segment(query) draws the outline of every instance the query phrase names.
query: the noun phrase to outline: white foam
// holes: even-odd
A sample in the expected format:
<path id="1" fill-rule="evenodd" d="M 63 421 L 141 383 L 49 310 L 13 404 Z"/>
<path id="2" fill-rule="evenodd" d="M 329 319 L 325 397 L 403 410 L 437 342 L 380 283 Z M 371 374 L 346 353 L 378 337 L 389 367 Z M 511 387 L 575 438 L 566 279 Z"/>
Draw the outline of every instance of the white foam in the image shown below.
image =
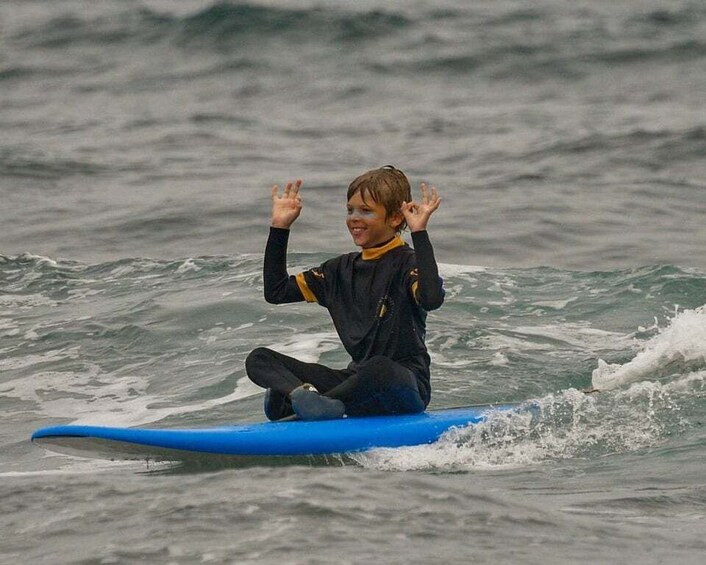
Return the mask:
<path id="1" fill-rule="evenodd" d="M 490 415 L 485 422 L 464 428 L 451 429 L 433 444 L 404 448 L 375 450 L 354 456 L 355 460 L 364 467 L 382 470 L 408 471 L 413 470 L 438 470 L 451 471 L 475 469 L 504 469 L 521 467 L 539 463 L 566 451 L 566 445 L 572 441 L 564 439 L 561 443 L 548 432 L 532 435 L 533 429 L 537 429 L 532 411 L 500 412 Z M 566 393 L 567 401 L 592 402 L 591 398 L 583 394 L 576 395 L 575 391 Z M 540 409 L 551 406 L 556 400 L 551 396 L 536 402 Z"/>
<path id="2" fill-rule="evenodd" d="M 53 267 L 57 267 L 58 263 L 54 260 L 48 257 L 32 254 L 28 252 L 25 252 L 17 256 L 17 260 L 30 261 L 34 261 L 40 264 L 44 264 Z"/>
<path id="3" fill-rule="evenodd" d="M 439 263 L 438 266 L 439 271 L 442 277 L 448 277 L 479 273 L 487 271 L 487 267 L 479 266 L 463 265 L 455 264 Z"/>
<path id="4" fill-rule="evenodd" d="M 106 418 L 101 411 L 101 425 L 126 426 L 142 425 L 158 421 L 170 416 L 180 415 L 204 411 L 261 393 L 261 389 L 245 377 L 238 380 L 232 393 L 224 396 L 186 405 L 170 406 L 155 409 L 152 405 L 156 402 L 164 402 L 164 399 L 147 396 L 136 398 L 130 401 L 126 411 L 123 405 L 121 411 L 116 414 L 109 414 Z M 92 415 L 92 421 L 96 423 L 96 416 Z"/>
<path id="5" fill-rule="evenodd" d="M 475 342 L 477 347 L 503 354 L 521 354 L 542 351 L 554 354 L 562 350 L 560 344 L 565 344 L 564 350 L 569 350 L 574 357 L 576 349 L 592 352 L 615 347 L 617 343 L 624 347 L 635 347 L 634 336 L 594 329 L 586 325 L 563 323 L 558 325 L 545 325 L 508 327 L 503 330 L 477 338 Z"/>
<path id="6" fill-rule="evenodd" d="M 573 297 L 563 300 L 558 300 L 550 301 L 552 300 L 544 301 L 538 301 L 533 303 L 534 306 L 550 308 L 554 310 L 560 310 L 566 308 L 567 305 L 577 300 L 579 297 Z"/>
<path id="7" fill-rule="evenodd" d="M 491 366 L 508 366 L 510 363 L 509 359 L 502 352 L 498 351 L 493 356 L 490 362 Z"/>
<path id="8" fill-rule="evenodd" d="M 23 336 L 26 341 L 36 341 L 39 339 L 39 335 L 34 328 L 25 332 L 24 336 Z"/>
<path id="9" fill-rule="evenodd" d="M 630 361 L 624 364 L 610 364 L 599 358 L 598 367 L 592 372 L 592 386 L 601 390 L 609 390 L 642 380 L 691 371 L 706 366 L 706 305 L 692 310 L 685 310 L 675 315 L 668 326 L 647 342 L 642 350 Z"/>
<path id="10" fill-rule="evenodd" d="M 129 367 L 134 373 L 127 377 L 104 373 L 97 365 L 90 365 L 82 372 L 38 371 L 29 378 L 20 378 L 3 383 L 0 394 L 35 404 L 38 412 L 47 417 L 56 418 L 72 418 L 73 424 L 95 424 L 117 426 L 137 426 L 156 422 L 168 417 L 204 411 L 262 393 L 262 389 L 245 377 L 238 380 L 232 393 L 223 396 L 182 405 L 176 395 L 172 398 L 149 393 L 150 375 L 140 375 L 140 365 Z M 271 348 L 306 362 L 317 362 L 323 353 L 339 349 L 340 345 L 334 331 L 294 335 L 282 342 L 272 344 Z M 24 368 L 65 359 L 76 359 L 81 355 L 78 346 L 15 359 L 9 358 L 0 361 L 0 369 L 13 369 Z M 217 328 L 219 332 L 228 330 Z"/>
<path id="11" fill-rule="evenodd" d="M 617 342 L 626 347 L 634 344 L 632 337 L 623 334 L 592 328 L 587 325 L 566 323 L 558 325 L 521 326 L 513 328 L 513 332 L 531 337 L 547 338 L 553 341 L 563 342 L 573 347 L 578 347 L 593 350 L 609 347 L 614 348 Z M 551 348 L 556 347 L 551 344 Z"/>
<path id="12" fill-rule="evenodd" d="M 16 336 L 20 334 L 20 330 L 18 325 L 16 321 L 11 319 L 4 318 L 0 318 L 0 337 L 12 337 Z"/>
<path id="13" fill-rule="evenodd" d="M 37 372 L 30 378 L 21 378 L 1 384 L 0 395 L 33 403 L 42 416 L 53 418 L 72 418 L 71 423 L 122 426 L 137 426 L 159 421 L 167 417 L 203 411 L 261 393 L 261 389 L 244 377 L 237 381 L 235 389 L 230 394 L 185 405 L 178 404 L 179 400 L 148 394 L 149 378 L 145 376 L 118 377 L 103 373 L 98 366 L 92 365 L 82 372 L 61 372 L 53 371 Z M 176 406 L 163 406 L 172 400 Z M 26 406 L 21 411 L 26 412 Z"/>
<path id="14" fill-rule="evenodd" d="M 630 452 L 656 445 L 680 426 L 691 425 L 683 417 L 682 408 L 696 397 L 706 395 L 706 371 L 698 371 L 664 384 L 656 382 L 641 382 L 621 391 L 591 395 L 572 389 L 529 402 L 527 410 L 494 413 L 482 424 L 450 430 L 433 444 L 398 449 L 380 449 L 354 455 L 353 459 L 364 467 L 388 471 L 431 470 L 454 471 L 520 468 L 537 465 L 549 461 Z"/>
<path id="15" fill-rule="evenodd" d="M 189 272 L 199 272 L 202 268 L 197 265 L 192 258 L 188 258 L 178 268 L 176 272 L 182 274 Z"/>
<path id="16" fill-rule="evenodd" d="M 119 265 L 111 270 L 110 273 L 113 277 L 119 277 L 131 274 L 135 271 L 135 267 L 131 265 Z M 106 279 L 109 280 L 114 280 L 112 279 Z"/>
<path id="17" fill-rule="evenodd" d="M 60 468 L 33 471 L 12 471 L 0 472 L 0 478 L 45 477 L 50 477 L 72 475 L 93 475 L 97 473 L 115 471 L 115 467 L 124 467 L 137 470 L 141 468 L 145 469 L 145 462 L 141 461 L 132 461 L 88 459 L 66 455 L 60 455 L 49 452 L 47 452 L 45 457 L 55 459 L 61 462 Z M 149 466 L 158 466 L 152 461 Z"/>
<path id="18" fill-rule="evenodd" d="M 0 296 L 0 305 L 7 309 L 14 308 L 24 310 L 28 310 L 40 306 L 56 306 L 58 303 L 40 294 L 21 295 L 5 294 Z"/>
<path id="19" fill-rule="evenodd" d="M 6 370 L 21 369 L 44 363 L 53 362 L 65 359 L 77 359 L 79 356 L 79 346 L 56 350 L 51 350 L 41 354 L 33 355 L 27 355 L 17 358 L 8 357 L 0 360 L 0 370 Z"/>

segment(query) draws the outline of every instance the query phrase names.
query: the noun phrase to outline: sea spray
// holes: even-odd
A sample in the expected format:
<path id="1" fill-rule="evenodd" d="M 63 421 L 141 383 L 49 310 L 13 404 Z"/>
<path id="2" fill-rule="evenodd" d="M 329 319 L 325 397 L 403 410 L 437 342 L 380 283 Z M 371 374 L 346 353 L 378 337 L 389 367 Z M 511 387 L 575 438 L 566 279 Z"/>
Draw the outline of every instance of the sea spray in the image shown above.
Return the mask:
<path id="1" fill-rule="evenodd" d="M 682 374 L 686 370 L 695 370 L 706 366 L 706 305 L 690 310 L 685 310 L 676 314 L 669 326 L 650 339 L 632 360 L 624 364 L 609 364 L 599 358 L 598 367 L 592 372 L 592 386 L 600 390 L 609 390 L 642 380 L 653 379 L 674 374 Z"/>
<path id="2" fill-rule="evenodd" d="M 435 444 L 397 449 L 380 449 L 352 456 L 362 467 L 390 471 L 406 471 L 417 470 L 451 472 L 531 467 L 551 461 L 601 457 L 636 452 L 658 446 L 669 437 L 687 429 L 702 418 L 703 400 L 706 396 L 706 371 L 697 371 L 666 383 L 652 382 L 635 383 L 626 389 L 590 395 L 576 389 L 572 389 L 526 402 L 516 410 L 492 412 L 484 423 L 450 430 Z"/>

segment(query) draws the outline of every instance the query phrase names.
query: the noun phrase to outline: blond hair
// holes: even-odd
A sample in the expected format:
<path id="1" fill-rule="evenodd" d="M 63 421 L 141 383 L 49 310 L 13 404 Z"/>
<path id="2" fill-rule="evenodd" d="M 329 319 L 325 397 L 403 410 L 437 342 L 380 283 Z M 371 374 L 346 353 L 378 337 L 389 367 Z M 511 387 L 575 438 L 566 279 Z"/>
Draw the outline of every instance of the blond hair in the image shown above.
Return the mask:
<path id="1" fill-rule="evenodd" d="M 391 165 L 388 165 L 365 172 L 352 181 L 348 187 L 347 196 L 348 201 L 358 192 L 365 203 L 369 194 L 373 201 L 385 207 L 387 217 L 396 213 L 401 213 L 402 203 L 411 201 L 411 189 L 409 181 L 403 172 Z M 399 233 L 406 228 L 406 222 L 403 217 L 401 224 L 396 228 Z"/>

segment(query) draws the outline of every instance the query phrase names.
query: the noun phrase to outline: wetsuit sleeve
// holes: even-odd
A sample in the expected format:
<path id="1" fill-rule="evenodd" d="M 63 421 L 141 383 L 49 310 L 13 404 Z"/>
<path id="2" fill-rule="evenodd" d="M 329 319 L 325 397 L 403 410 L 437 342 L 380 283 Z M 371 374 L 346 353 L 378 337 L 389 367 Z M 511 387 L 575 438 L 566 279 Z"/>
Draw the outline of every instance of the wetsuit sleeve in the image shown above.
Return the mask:
<path id="1" fill-rule="evenodd" d="M 415 252 L 417 267 L 411 282 L 413 295 L 418 304 L 426 311 L 434 310 L 440 307 L 444 300 L 445 292 L 443 288 L 443 280 L 439 277 L 438 269 L 433 250 L 427 231 L 412 232 L 412 240 Z"/>
<path id="2" fill-rule="evenodd" d="M 320 306 L 328 307 L 328 300 L 331 282 L 336 279 L 335 274 L 340 258 L 327 261 L 318 267 L 310 269 L 299 274 L 296 278 L 303 295 L 308 302 L 317 302 Z"/>
<path id="3" fill-rule="evenodd" d="M 267 303 L 278 304 L 303 301 L 305 298 L 300 289 L 295 277 L 288 274 L 286 266 L 286 260 L 289 230 L 280 228 L 271 227 L 265 252 L 263 272 L 264 282 L 264 295 Z"/>

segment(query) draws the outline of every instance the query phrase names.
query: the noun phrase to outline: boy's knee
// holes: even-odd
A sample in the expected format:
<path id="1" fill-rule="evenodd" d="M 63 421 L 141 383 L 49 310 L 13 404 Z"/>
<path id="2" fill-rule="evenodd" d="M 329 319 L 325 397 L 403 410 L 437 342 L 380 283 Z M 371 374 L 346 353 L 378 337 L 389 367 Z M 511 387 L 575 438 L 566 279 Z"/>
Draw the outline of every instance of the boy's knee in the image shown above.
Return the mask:
<path id="1" fill-rule="evenodd" d="M 385 389 L 391 386 L 398 385 L 405 385 L 415 381 L 414 377 L 410 371 L 389 358 L 384 356 L 373 356 L 360 366 L 358 371 L 360 379 L 377 389 Z"/>
<path id="2" fill-rule="evenodd" d="M 272 357 L 272 352 L 268 349 L 263 347 L 259 347 L 250 352 L 245 361 L 245 366 L 247 374 L 251 374 L 252 370 L 257 368 L 257 366 L 263 363 L 267 363 Z"/>

